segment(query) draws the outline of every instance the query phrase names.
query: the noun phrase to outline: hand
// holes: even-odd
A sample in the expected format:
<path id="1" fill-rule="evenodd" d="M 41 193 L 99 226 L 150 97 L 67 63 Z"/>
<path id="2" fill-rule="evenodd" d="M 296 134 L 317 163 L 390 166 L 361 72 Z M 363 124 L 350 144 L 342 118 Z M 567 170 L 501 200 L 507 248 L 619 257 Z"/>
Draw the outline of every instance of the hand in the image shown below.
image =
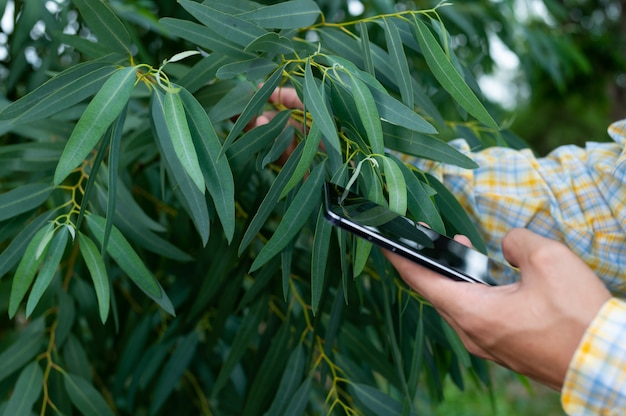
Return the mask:
<path id="1" fill-rule="evenodd" d="M 585 331 L 601 307 L 611 296 L 609 292 L 589 267 L 565 246 L 524 229 L 514 229 L 505 236 L 502 246 L 506 259 L 521 270 L 521 280 L 514 284 L 492 287 L 479 284 L 455 282 L 390 252 L 384 252 L 408 285 L 428 299 L 450 325 L 456 330 L 468 351 L 476 355 L 496 362 L 517 372 L 528 376 L 557 390 L 561 389 L 570 361 Z M 463 237 L 456 240 L 469 245 L 469 240 Z"/>

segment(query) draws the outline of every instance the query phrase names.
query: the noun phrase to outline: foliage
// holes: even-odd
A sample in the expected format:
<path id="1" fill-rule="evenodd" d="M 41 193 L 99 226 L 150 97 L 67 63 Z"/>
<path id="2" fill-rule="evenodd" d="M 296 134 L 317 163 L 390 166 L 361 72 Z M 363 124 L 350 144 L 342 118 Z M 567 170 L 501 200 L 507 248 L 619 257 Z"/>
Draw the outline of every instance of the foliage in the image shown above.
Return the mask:
<path id="1" fill-rule="evenodd" d="M 125 414 L 413 414 L 428 403 L 442 400 L 443 380 L 449 376 L 460 388 L 468 381 L 488 385 L 486 364 L 467 353 L 456 336 L 425 301 L 404 286 L 378 250 L 331 227 L 321 213 L 321 185 L 326 179 L 342 185 L 351 184 L 375 200 L 449 234 L 465 233 L 481 248 L 480 236 L 454 197 L 434 178 L 398 158 L 399 153 L 472 169 L 475 163 L 439 138 L 470 133 L 474 144 L 505 144 L 513 135 L 503 130 L 465 63 L 456 54 L 442 13 L 453 5 L 366 15 L 356 20 L 326 20 L 325 1 L 296 0 L 270 5 L 246 1 L 110 2 L 75 0 L 52 13 L 41 13 L 44 2 L 15 3 L 21 10 L 11 51 L 32 47 L 39 50 L 38 68 L 29 72 L 27 60 L 14 59 L 6 86 L 6 105 L 0 112 L 0 177 L 1 305 L 10 319 L 2 327 L 4 339 L 0 355 L 0 390 L 5 415 L 21 409 L 44 413 Z M 294 87 L 304 103 L 303 110 L 267 104 L 271 93 L 280 86 Z M 268 124 L 252 128 L 249 123 L 265 109 L 277 112 Z M 27 36 L 38 19 L 45 21 L 45 36 Z M 280 159 L 294 138 L 297 145 L 286 161 Z"/>

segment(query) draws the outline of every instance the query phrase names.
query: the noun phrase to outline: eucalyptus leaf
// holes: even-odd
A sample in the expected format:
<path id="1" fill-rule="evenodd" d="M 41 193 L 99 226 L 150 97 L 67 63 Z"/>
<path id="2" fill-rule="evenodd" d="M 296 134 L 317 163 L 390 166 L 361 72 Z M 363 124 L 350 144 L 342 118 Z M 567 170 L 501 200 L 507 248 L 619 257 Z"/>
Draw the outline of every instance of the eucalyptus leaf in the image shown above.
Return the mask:
<path id="1" fill-rule="evenodd" d="M 324 134 L 335 150 L 340 151 L 340 144 L 335 123 L 325 100 L 321 92 L 313 75 L 311 67 L 311 60 L 308 59 L 305 66 L 304 89 L 304 103 L 305 109 L 311 113 L 314 122 L 318 123 L 320 131 Z"/>
<path id="2" fill-rule="evenodd" d="M 404 51 L 403 43 L 398 29 L 395 23 L 395 19 L 384 18 L 383 22 L 385 37 L 392 64 L 394 68 L 394 72 L 403 102 L 407 107 L 413 107 L 413 92 L 412 85 L 413 81 L 411 75 L 406 55 Z"/>
<path id="3" fill-rule="evenodd" d="M 321 138 L 321 132 L 317 127 L 317 123 L 313 123 L 304 140 L 305 142 L 301 157 L 290 179 L 285 186 L 281 193 L 281 199 L 297 185 L 304 178 L 312 163 L 319 149 Z"/>
<path id="4" fill-rule="evenodd" d="M 73 131 L 68 141 L 55 171 L 54 184 L 59 185 L 87 156 L 104 133 L 125 107 L 133 90 L 136 79 L 136 67 L 127 67 L 117 71 L 105 82 L 85 110 Z"/>
<path id="5" fill-rule="evenodd" d="M 368 88 L 361 80 L 356 77 L 350 76 L 351 88 L 356 107 L 365 130 L 373 153 L 381 156 L 384 152 L 383 132 L 379 114 L 373 96 Z"/>
<path id="6" fill-rule="evenodd" d="M 7 192 L 0 194 L 0 222 L 38 207 L 46 201 L 52 192 L 54 188 L 48 184 L 36 183 L 31 183 L 19 187 Z"/>
<path id="7" fill-rule="evenodd" d="M 401 215 L 405 215 L 407 210 L 407 186 L 401 169 L 393 159 L 383 156 L 382 158 L 389 200 L 389 209 Z"/>
<path id="8" fill-rule="evenodd" d="M 0 381 L 4 381 L 8 377 L 31 361 L 44 350 L 45 346 L 44 342 L 45 336 L 45 323 L 43 318 L 37 318 L 32 321 L 23 329 L 18 334 L 16 338 L 0 355 Z"/>
<path id="9" fill-rule="evenodd" d="M 397 415 L 402 413 L 402 405 L 396 400 L 373 387 L 365 384 L 358 383 L 351 386 L 358 403 L 359 403 L 373 414 L 378 416 Z"/>
<path id="10" fill-rule="evenodd" d="M 102 395 L 91 383 L 79 376 L 69 373 L 63 373 L 64 385 L 72 403 L 84 416 L 113 416 L 114 414 L 110 408 Z"/>
<path id="11" fill-rule="evenodd" d="M 21 415 L 30 414 L 35 403 L 42 393 L 43 375 L 43 371 L 36 360 L 22 369 L 18 378 L 11 396 L 4 411 L 4 415 Z"/>
<path id="12" fill-rule="evenodd" d="M 276 396 L 273 401 L 271 406 L 267 413 L 268 416 L 279 416 L 287 414 L 285 410 L 298 387 L 303 376 L 306 358 L 304 348 L 300 343 L 291 353 L 284 372 L 281 378 L 277 391 Z"/>
<path id="13" fill-rule="evenodd" d="M 313 25 L 321 14 L 319 7 L 315 1 L 311 0 L 294 0 L 290 1 L 258 8 L 252 10 L 237 14 L 237 17 L 250 21 L 261 27 L 269 29 L 299 29 Z"/>
<path id="14" fill-rule="evenodd" d="M 323 161 L 313 169 L 305 182 L 296 195 L 286 212 L 283 218 L 270 239 L 267 243 L 261 250 L 250 267 L 250 273 L 256 270 L 280 252 L 291 240 L 304 224 L 313 210 L 318 207 L 321 199 L 321 187 L 324 176 L 324 168 L 325 164 Z"/>
<path id="15" fill-rule="evenodd" d="M 498 125 L 467 84 L 446 55 L 444 51 L 426 25 L 415 17 L 415 34 L 425 59 L 434 76 L 445 90 L 470 114 L 486 125 L 497 130 L 500 129 Z"/>
<path id="16" fill-rule="evenodd" d="M 320 301 L 324 292 L 324 287 L 327 263 L 329 252 L 330 241 L 332 230 L 332 225 L 325 217 L 324 212 L 324 208 L 320 207 L 315 228 L 315 232 L 311 257 L 311 301 L 312 313 L 316 315 L 319 307 Z"/>
<path id="17" fill-rule="evenodd" d="M 81 254 L 87 266 L 91 276 L 98 301 L 99 312 L 100 318 L 102 323 L 106 322 L 108 316 L 110 305 L 110 287 L 106 267 L 96 246 L 90 238 L 79 232 L 79 242 Z"/>
<path id="18" fill-rule="evenodd" d="M 130 47 L 131 43 L 130 36 L 126 28 L 122 22 L 106 3 L 101 1 L 79 0 L 72 0 L 91 30 L 98 39 L 100 45 L 105 45 L 113 51 L 125 53 L 129 56 L 131 55 Z"/>
<path id="19" fill-rule="evenodd" d="M 139 288 L 171 315 L 175 315 L 172 304 L 159 283 L 132 247 L 116 227 L 112 227 L 110 239 L 107 249 L 107 252 L 120 267 Z M 105 219 L 96 215 L 92 214 L 86 217 L 87 223 L 97 242 L 101 243 L 104 233 Z"/>

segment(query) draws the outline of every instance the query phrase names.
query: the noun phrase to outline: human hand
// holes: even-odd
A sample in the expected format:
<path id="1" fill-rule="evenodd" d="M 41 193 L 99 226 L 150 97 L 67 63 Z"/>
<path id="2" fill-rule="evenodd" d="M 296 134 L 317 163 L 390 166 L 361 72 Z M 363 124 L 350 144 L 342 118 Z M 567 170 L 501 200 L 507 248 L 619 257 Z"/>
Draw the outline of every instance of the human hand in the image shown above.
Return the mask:
<path id="1" fill-rule="evenodd" d="M 601 307 L 612 296 L 590 268 L 565 246 L 558 242 L 547 239 L 525 229 L 513 229 L 505 236 L 502 246 L 506 259 L 520 269 L 522 278 L 518 283 L 494 287 L 453 281 L 390 252 L 385 253 L 407 284 L 430 301 L 448 323 L 456 330 L 468 351 L 480 357 L 491 360 L 558 390 L 562 387 L 570 361 L 585 331 Z M 469 245 L 469 240 L 463 237 L 456 240 Z"/>

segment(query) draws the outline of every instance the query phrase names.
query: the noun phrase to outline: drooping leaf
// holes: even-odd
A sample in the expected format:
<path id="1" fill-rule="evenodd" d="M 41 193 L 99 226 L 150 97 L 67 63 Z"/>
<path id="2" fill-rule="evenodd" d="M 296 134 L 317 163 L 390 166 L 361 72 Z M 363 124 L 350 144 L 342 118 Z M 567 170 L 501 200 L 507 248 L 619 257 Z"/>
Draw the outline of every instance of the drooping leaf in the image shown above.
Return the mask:
<path id="1" fill-rule="evenodd" d="M 114 416 L 113 412 L 110 408 L 102 395 L 90 382 L 79 376 L 67 372 L 63 373 L 64 385 L 72 403 L 84 416 Z"/>
<path id="2" fill-rule="evenodd" d="M 33 405 L 42 393 L 43 377 L 43 372 L 38 362 L 34 361 L 23 369 L 18 378 L 10 398 L 4 411 L 4 415 L 20 415 L 31 414 Z"/>
<path id="3" fill-rule="evenodd" d="M 222 147 L 211 122 L 206 113 L 196 99 L 186 89 L 180 92 L 185 108 L 189 125 L 204 175 L 207 188 L 212 198 L 229 243 L 234 235 L 235 222 L 234 191 L 234 179 L 228 161 L 219 157 Z"/>
<path id="4" fill-rule="evenodd" d="M 373 414 L 377 416 L 398 415 L 402 413 L 402 405 L 393 398 L 385 394 L 381 391 L 371 386 L 360 383 L 355 383 L 351 385 L 351 389 L 358 403 L 359 403 Z"/>
<path id="5" fill-rule="evenodd" d="M 110 287 L 105 264 L 102 259 L 101 255 L 97 248 L 91 239 L 82 233 L 79 233 L 79 242 L 81 254 L 87 266 L 91 276 L 98 301 L 99 312 L 102 323 L 106 322 L 108 316 L 110 305 Z"/>
<path id="6" fill-rule="evenodd" d="M 45 202 L 52 192 L 54 188 L 48 184 L 38 183 L 31 183 L 16 188 L 10 191 L 0 194 L 0 222 L 36 208 Z"/>
<path id="7" fill-rule="evenodd" d="M 275 70 L 273 74 L 265 81 L 245 107 L 238 118 L 234 125 L 229 132 L 223 144 L 223 149 L 227 150 L 236 138 L 244 129 L 249 122 L 262 108 L 266 103 L 270 96 L 278 85 L 283 75 L 284 65 Z"/>
<path id="8" fill-rule="evenodd" d="M 180 95 L 176 92 L 167 91 L 165 94 L 163 102 L 163 118 L 171 139 L 174 151 L 186 173 L 201 192 L 204 193 L 205 186 L 204 177 L 198 161 L 198 157 L 196 152 Z"/>
<path id="9" fill-rule="evenodd" d="M 157 139 L 158 144 L 166 166 L 170 172 L 175 188 L 179 190 L 182 200 L 186 203 L 186 207 L 191 218 L 204 244 L 208 241 L 210 230 L 210 221 L 207 203 L 203 192 L 204 188 L 201 191 L 186 172 L 181 164 L 180 160 L 175 154 L 173 143 L 168 130 L 165 124 L 164 95 L 161 91 L 155 90 L 152 95 L 151 112 L 151 119 L 153 131 Z"/>
<path id="10" fill-rule="evenodd" d="M 272 29 L 300 29 L 314 24 L 317 19 L 321 14 L 319 7 L 315 1 L 311 0 L 292 0 L 294 1 L 285 2 L 255 9 L 238 14 L 237 17 L 243 19 L 248 20 L 263 28 Z"/>
<path id="11" fill-rule="evenodd" d="M 69 233 L 66 227 L 59 227 L 49 245 L 42 264 L 29 296 L 26 307 L 26 317 L 30 316 L 52 280 L 57 271 L 67 244 Z"/>
<path id="12" fill-rule="evenodd" d="M 332 224 L 324 217 L 324 208 L 320 207 L 317 219 L 315 230 L 311 260 L 311 302 L 312 312 L 315 316 L 324 291 L 324 286 L 331 234 L 332 232 Z"/>
<path id="13" fill-rule="evenodd" d="M 270 54 L 288 54 L 294 52 L 294 47 L 290 39 L 284 36 L 281 36 L 274 32 L 269 32 L 264 35 L 256 39 L 245 48 L 245 52 L 264 52 Z"/>
<path id="14" fill-rule="evenodd" d="M 324 168 L 325 164 L 323 161 L 313 169 L 305 182 L 296 195 L 286 212 L 283 218 L 270 239 L 258 254 L 250 268 L 250 272 L 256 270 L 281 251 L 302 227 L 313 210 L 318 207 L 321 199 L 321 187 L 324 176 Z"/>
<path id="15" fill-rule="evenodd" d="M 171 395 L 183 374 L 187 369 L 194 356 L 199 340 L 199 333 L 193 330 L 191 333 L 183 337 L 181 337 L 158 379 L 154 393 L 154 399 L 150 405 L 151 414 L 156 414 Z"/>
<path id="16" fill-rule="evenodd" d="M 295 392 L 290 401 L 285 411 L 285 414 L 296 416 L 303 415 L 310 401 L 310 397 L 312 389 L 313 376 L 308 376 L 304 381 L 298 388 Z"/>
<path id="17" fill-rule="evenodd" d="M 245 73 L 246 78 L 252 80 L 262 79 L 269 73 L 276 69 L 277 65 L 275 62 L 265 58 L 254 58 L 249 60 L 236 62 L 222 66 L 217 72 L 216 75 L 219 79 L 231 79 Z"/>
<path id="18" fill-rule="evenodd" d="M 117 71 L 107 80 L 89 104 L 76 125 L 67 143 L 56 169 L 54 177 L 54 184 L 59 185 L 86 157 L 111 124 L 126 106 L 132 92 L 136 78 L 136 67 L 127 67 Z"/>
<path id="19" fill-rule="evenodd" d="M 304 88 L 303 92 L 305 109 L 311 113 L 314 122 L 318 123 L 321 132 L 331 144 L 335 150 L 340 151 L 341 148 L 335 124 L 328 107 L 326 101 L 323 96 L 318 87 L 312 72 L 310 59 L 308 59 L 305 67 Z"/>
<path id="20" fill-rule="evenodd" d="M 249 44 L 257 38 L 267 33 L 264 29 L 244 19 L 223 12 L 208 5 L 199 3 L 189 0 L 178 0 L 182 7 L 189 12 L 192 16 L 205 25 L 230 40 L 243 47 Z"/>
<path id="21" fill-rule="evenodd" d="M 305 138 L 305 142 L 302 154 L 294 171 L 290 179 L 281 193 L 281 199 L 297 185 L 304 178 L 307 171 L 309 170 L 317 152 L 318 152 L 321 140 L 321 133 L 318 127 L 317 123 L 313 123 Z"/>
<path id="22" fill-rule="evenodd" d="M 434 76 L 445 90 L 471 115 L 486 125 L 495 129 L 499 129 L 498 125 L 467 84 L 451 62 L 431 32 L 425 24 L 416 18 L 415 21 L 415 33 L 425 59 Z"/>
<path id="23" fill-rule="evenodd" d="M 124 53 L 129 56 L 131 55 L 130 47 L 131 45 L 130 36 L 126 28 L 122 22 L 104 1 L 72 0 L 90 29 L 97 38 L 100 45 L 106 45 L 111 51 Z"/>
<path id="24" fill-rule="evenodd" d="M 116 70 L 114 66 L 103 61 L 91 61 L 73 66 L 60 73 L 28 94 L 11 104 L 3 108 L 0 112 L 0 120 L 6 120 L 13 119 L 12 123 L 19 124 L 28 123 L 45 118 L 67 109 L 94 94 L 100 89 L 102 85 Z"/>
<path id="25" fill-rule="evenodd" d="M 286 415 L 285 411 L 288 404 L 303 377 L 306 358 L 303 345 L 299 344 L 292 352 L 289 357 L 288 361 L 277 390 L 276 396 L 273 401 L 271 406 L 267 413 L 268 416 L 275 416 Z"/>
<path id="26" fill-rule="evenodd" d="M 109 243 L 107 247 L 107 251 L 110 256 L 139 288 L 171 315 L 175 315 L 173 307 L 167 295 L 157 280 L 144 263 L 132 247 L 116 227 L 112 227 L 111 234 Z M 104 234 L 105 219 L 94 214 L 90 214 L 86 218 L 88 226 L 97 241 L 101 244 Z"/>
<path id="27" fill-rule="evenodd" d="M 359 32 L 361 36 L 360 40 L 360 44 L 363 55 L 364 67 L 366 72 L 374 76 L 375 76 L 376 72 L 371 52 L 370 45 L 369 35 L 367 25 L 365 21 L 361 21 L 358 25 Z"/>
<path id="28" fill-rule="evenodd" d="M 43 317 L 35 319 L 31 322 L 18 334 L 16 338 L 0 355 L 0 381 L 2 381 L 31 361 L 45 348 L 44 340 L 46 327 Z"/>
<path id="29" fill-rule="evenodd" d="M 18 308 L 30 286 L 39 268 L 45 257 L 45 251 L 42 252 L 40 256 L 35 255 L 40 249 L 40 245 L 46 236 L 55 226 L 51 223 L 48 224 L 39 229 L 27 246 L 23 256 L 19 263 L 13 279 L 9 303 L 9 317 L 13 318 Z"/>
<path id="30" fill-rule="evenodd" d="M 407 106 L 413 108 L 413 90 L 412 86 L 413 80 L 411 76 L 409 67 L 406 55 L 404 51 L 403 44 L 399 31 L 395 23 L 395 19 L 383 18 L 385 37 L 391 60 L 403 103 Z"/>
<path id="31" fill-rule="evenodd" d="M 351 89 L 358 112 L 368 138 L 369 143 L 372 149 L 373 154 L 382 155 L 384 151 L 383 132 L 380 117 L 373 97 L 369 89 L 361 80 L 354 76 L 350 76 L 351 85 Z"/>
<path id="32" fill-rule="evenodd" d="M 404 216 L 407 210 L 407 186 L 401 169 L 395 161 L 385 156 L 382 157 L 386 183 L 389 199 L 389 206 L 390 210 Z"/>

